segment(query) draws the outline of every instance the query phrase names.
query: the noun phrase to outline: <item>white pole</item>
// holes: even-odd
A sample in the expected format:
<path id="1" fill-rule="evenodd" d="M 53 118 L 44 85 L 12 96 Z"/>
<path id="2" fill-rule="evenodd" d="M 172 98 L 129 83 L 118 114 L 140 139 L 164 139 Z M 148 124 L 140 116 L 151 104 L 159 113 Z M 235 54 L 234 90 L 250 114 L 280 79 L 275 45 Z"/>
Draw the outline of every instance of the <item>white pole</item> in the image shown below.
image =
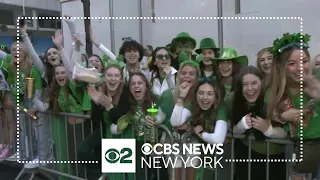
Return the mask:
<path id="1" fill-rule="evenodd" d="M 25 0 L 23 0 L 23 14 L 25 17 Z"/>

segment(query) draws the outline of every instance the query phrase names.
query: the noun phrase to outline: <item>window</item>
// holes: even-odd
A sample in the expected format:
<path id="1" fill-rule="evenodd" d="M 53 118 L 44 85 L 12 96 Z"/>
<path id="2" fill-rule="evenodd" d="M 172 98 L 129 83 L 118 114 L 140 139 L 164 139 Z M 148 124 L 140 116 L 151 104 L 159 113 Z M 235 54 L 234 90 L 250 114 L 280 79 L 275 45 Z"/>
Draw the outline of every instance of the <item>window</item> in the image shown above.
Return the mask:
<path id="1" fill-rule="evenodd" d="M 13 11 L 11 10 L 6 10 L 0 9 L 0 24 L 9 25 L 16 25 L 16 24 Z"/>
<path id="2" fill-rule="evenodd" d="M 235 0 L 235 14 L 240 14 L 241 12 L 241 0 Z"/>
<path id="3" fill-rule="evenodd" d="M 61 27 L 61 20 L 59 19 L 49 19 L 49 17 L 59 17 L 60 15 L 60 13 L 54 13 L 56 12 L 50 13 L 38 12 L 38 17 L 41 17 L 41 19 L 38 19 L 39 28 L 54 29 L 60 29 Z M 48 17 L 48 19 L 44 19 L 43 17 Z"/>

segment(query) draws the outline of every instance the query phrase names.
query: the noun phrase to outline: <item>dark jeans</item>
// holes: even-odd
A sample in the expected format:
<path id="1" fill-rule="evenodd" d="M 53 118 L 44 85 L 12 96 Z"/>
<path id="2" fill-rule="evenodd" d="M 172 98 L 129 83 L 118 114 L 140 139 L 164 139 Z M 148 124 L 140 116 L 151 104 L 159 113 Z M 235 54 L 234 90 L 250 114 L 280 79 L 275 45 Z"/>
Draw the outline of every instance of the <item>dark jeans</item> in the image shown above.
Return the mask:
<path id="1" fill-rule="evenodd" d="M 104 130 L 106 128 L 102 128 L 103 131 L 101 135 L 101 131 L 100 128 L 96 128 L 91 134 L 84 139 L 78 147 L 77 152 L 78 159 L 81 161 L 97 161 L 100 163 L 91 163 L 85 164 L 85 165 L 87 169 L 87 176 L 89 180 L 94 179 L 94 180 L 98 179 L 101 174 L 101 145 L 102 134 L 104 134 L 105 134 Z"/>
<path id="2" fill-rule="evenodd" d="M 286 180 L 286 163 L 284 162 L 269 162 L 269 179 L 272 180 Z M 266 179 L 267 162 L 251 162 L 251 179 L 254 180 L 262 180 Z M 248 178 L 248 162 L 240 162 L 242 163 L 237 162 L 236 164 L 235 162 L 235 175 L 234 180 L 247 180 Z M 235 158 L 238 159 L 248 159 L 248 157 L 249 147 L 244 144 L 240 140 L 236 140 L 235 145 Z M 267 156 L 251 150 L 251 159 L 267 159 Z M 269 159 L 285 159 L 285 155 L 286 154 L 283 153 L 276 155 L 271 155 L 270 154 Z"/>

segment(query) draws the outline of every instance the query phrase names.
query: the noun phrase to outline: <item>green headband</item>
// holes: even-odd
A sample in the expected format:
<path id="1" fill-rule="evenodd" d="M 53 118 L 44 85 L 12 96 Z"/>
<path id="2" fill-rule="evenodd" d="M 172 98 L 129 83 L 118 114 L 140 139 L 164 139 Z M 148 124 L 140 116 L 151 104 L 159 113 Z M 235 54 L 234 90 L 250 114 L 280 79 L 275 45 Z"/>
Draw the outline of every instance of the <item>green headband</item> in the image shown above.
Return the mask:
<path id="1" fill-rule="evenodd" d="M 107 68 L 111 66 L 115 66 L 120 69 L 122 69 L 122 68 L 119 62 L 117 61 L 111 61 L 106 65 L 106 69 Z"/>
<path id="2" fill-rule="evenodd" d="M 193 60 L 185 60 L 187 61 L 182 61 L 184 62 L 180 63 L 180 67 L 182 67 L 186 65 L 190 65 L 195 67 L 198 68 L 200 67 L 199 63 Z"/>
<path id="3" fill-rule="evenodd" d="M 304 48 L 309 48 L 308 43 L 310 40 L 310 38 L 311 36 L 307 34 L 304 35 L 300 33 L 296 33 L 292 34 L 287 33 L 282 35 L 284 36 L 280 39 L 276 38 L 278 39 L 274 40 L 272 50 L 272 54 L 276 56 L 280 54 L 286 49 L 296 46 L 300 47 L 301 46 Z"/>

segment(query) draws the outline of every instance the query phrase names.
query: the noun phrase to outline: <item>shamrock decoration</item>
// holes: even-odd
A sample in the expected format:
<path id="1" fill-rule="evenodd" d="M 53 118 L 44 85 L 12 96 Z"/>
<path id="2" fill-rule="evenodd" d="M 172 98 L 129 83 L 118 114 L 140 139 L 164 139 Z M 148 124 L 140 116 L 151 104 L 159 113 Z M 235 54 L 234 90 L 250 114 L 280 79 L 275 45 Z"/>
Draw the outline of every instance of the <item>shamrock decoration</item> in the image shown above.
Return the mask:
<path id="1" fill-rule="evenodd" d="M 300 33 L 296 33 L 292 34 L 287 33 L 282 35 L 284 36 L 280 39 L 277 38 L 273 43 L 273 47 L 271 49 L 272 54 L 277 55 L 278 55 L 291 45 L 294 44 L 298 44 L 303 43 L 304 48 L 305 47 L 308 47 L 308 43 L 310 40 L 310 38 L 311 36 L 307 34 L 304 35 Z M 302 43 L 301 41 L 302 39 Z"/>

